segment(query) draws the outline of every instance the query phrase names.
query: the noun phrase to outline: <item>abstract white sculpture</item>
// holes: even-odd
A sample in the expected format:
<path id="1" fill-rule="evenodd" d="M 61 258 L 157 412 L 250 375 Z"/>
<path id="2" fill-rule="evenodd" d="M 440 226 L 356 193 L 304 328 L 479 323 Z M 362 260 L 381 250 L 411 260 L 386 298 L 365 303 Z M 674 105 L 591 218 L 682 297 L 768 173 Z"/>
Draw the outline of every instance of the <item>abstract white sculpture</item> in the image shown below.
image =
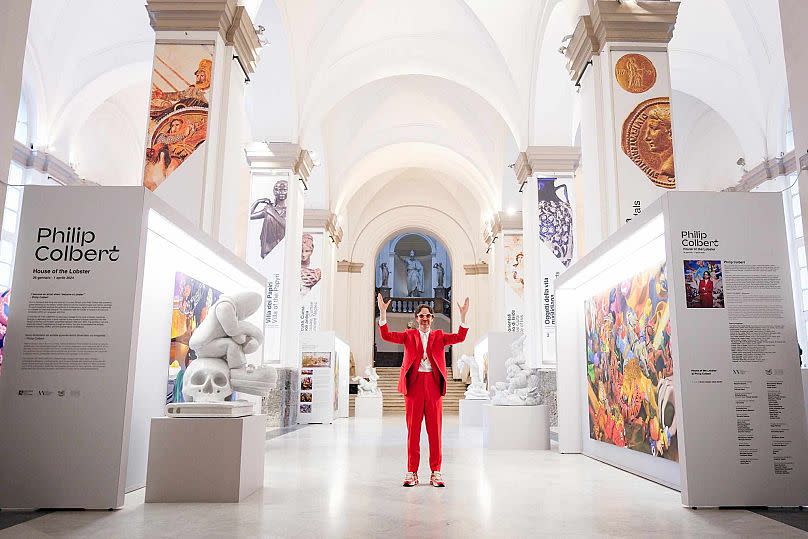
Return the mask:
<path id="1" fill-rule="evenodd" d="M 375 368 L 369 366 L 365 370 L 365 375 L 368 379 L 360 377 L 353 377 L 353 381 L 358 382 L 359 385 L 358 390 L 358 397 L 369 396 L 381 396 L 382 394 L 378 387 L 379 376 L 377 373 Z"/>
<path id="2" fill-rule="evenodd" d="M 522 336 L 511 344 L 511 357 L 505 361 L 507 381 L 495 383 L 495 394 L 491 400 L 491 404 L 507 406 L 531 406 L 540 405 L 538 369 L 527 369 L 523 349 L 526 336 Z"/>
<path id="3" fill-rule="evenodd" d="M 469 400 L 485 400 L 489 399 L 489 394 L 483 382 L 479 364 L 475 356 L 462 355 L 458 366 L 462 369 L 464 364 L 468 366 L 469 368 L 471 379 L 471 383 L 468 387 L 465 393 L 465 398 Z"/>
<path id="4" fill-rule="evenodd" d="M 228 296 L 222 296 L 211 308 L 203 322 L 197 327 L 189 341 L 189 345 L 198 357 L 190 363 L 183 378 L 183 396 L 190 402 L 213 402 L 222 401 L 234 391 L 266 397 L 278 379 L 274 367 L 257 367 L 247 364 L 245 356 L 257 350 L 263 342 L 263 332 L 253 324 L 245 320 L 261 306 L 261 295 L 253 292 L 239 292 Z"/>

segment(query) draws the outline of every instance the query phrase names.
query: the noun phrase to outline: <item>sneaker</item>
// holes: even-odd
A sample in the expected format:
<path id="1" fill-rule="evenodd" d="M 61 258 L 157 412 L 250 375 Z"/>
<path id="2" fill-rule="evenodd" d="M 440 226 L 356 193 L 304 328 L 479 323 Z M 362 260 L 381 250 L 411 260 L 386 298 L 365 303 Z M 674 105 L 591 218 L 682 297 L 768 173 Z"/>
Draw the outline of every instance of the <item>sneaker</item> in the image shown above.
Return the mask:
<path id="1" fill-rule="evenodd" d="M 418 480 L 417 473 L 411 472 L 407 472 L 403 484 L 404 487 L 413 487 L 418 485 Z"/>
<path id="2" fill-rule="evenodd" d="M 430 478 L 430 484 L 434 487 L 446 487 L 444 482 L 440 471 L 433 471 Z"/>

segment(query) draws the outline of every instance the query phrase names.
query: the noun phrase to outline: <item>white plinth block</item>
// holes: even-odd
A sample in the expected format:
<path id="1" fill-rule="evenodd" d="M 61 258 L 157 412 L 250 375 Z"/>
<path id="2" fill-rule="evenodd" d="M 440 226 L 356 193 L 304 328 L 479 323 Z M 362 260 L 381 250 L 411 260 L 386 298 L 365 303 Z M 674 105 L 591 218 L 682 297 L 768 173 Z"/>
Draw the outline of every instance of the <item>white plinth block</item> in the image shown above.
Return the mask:
<path id="1" fill-rule="evenodd" d="M 486 404 L 482 407 L 484 411 L 484 447 L 491 449 L 550 449 L 549 411 L 547 405 L 527 406 L 498 406 Z"/>
<path id="2" fill-rule="evenodd" d="M 381 419 L 383 414 L 383 397 L 381 396 L 357 396 L 355 400 L 355 418 L 376 419 Z"/>
<path id="3" fill-rule="evenodd" d="M 152 418 L 151 423 L 145 497 L 145 502 L 239 502 L 263 486 L 266 430 L 266 415 L 255 415 L 238 418 Z"/>
<path id="4" fill-rule="evenodd" d="M 464 399 L 459 401 L 459 418 L 461 427 L 482 427 L 484 424 L 484 405 L 490 404 L 490 399 Z"/>

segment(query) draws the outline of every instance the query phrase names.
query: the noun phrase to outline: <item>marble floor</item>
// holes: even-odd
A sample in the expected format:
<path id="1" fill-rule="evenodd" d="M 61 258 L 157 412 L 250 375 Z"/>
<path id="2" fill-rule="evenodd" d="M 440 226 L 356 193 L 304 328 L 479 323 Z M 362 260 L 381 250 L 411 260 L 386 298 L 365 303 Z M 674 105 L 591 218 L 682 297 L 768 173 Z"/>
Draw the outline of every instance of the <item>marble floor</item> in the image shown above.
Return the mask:
<path id="1" fill-rule="evenodd" d="M 0 531 L 0 537 L 149 537 L 463 537 L 525 537 L 530 536 L 577 537 L 707 537 L 730 536 L 757 537 L 807 537 L 808 533 L 745 510 L 691 510 L 681 507 L 679 493 L 582 456 L 559 455 L 556 451 L 486 451 L 481 448 L 481 428 L 460 429 L 456 416 L 446 418 L 444 428 L 444 473 L 448 488 L 438 489 L 425 485 L 409 489 L 400 487 L 405 461 L 403 417 L 385 417 L 382 423 L 343 419 L 329 426 L 313 425 L 267 439 L 265 488 L 240 504 L 143 504 L 143 490 L 128 494 L 124 508 L 114 512 L 54 512 Z M 427 457 L 423 455 L 422 477 L 428 478 Z"/>

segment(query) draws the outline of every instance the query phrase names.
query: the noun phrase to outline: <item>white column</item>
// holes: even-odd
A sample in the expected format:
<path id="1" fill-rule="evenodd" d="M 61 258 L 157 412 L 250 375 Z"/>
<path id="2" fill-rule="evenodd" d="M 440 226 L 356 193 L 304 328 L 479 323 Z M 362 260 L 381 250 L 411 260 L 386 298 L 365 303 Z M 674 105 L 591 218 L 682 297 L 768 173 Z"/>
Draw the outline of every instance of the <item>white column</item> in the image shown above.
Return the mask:
<path id="1" fill-rule="evenodd" d="M 31 0 L 16 0 L 0 3 L 0 72 L 2 76 L 0 80 L 0 201 L 5 201 L 5 195 L 20 97 L 22 81 L 22 74 L 31 4 Z M 0 222 L 2 222 L 4 205 L 0 204 Z"/>
<path id="2" fill-rule="evenodd" d="M 794 131 L 795 151 L 798 161 L 808 154 L 808 97 L 808 39 L 808 33 L 805 29 L 805 22 L 808 17 L 808 4 L 802 0 L 780 0 L 780 11 L 784 50 L 789 89 L 791 113 Z M 802 213 L 803 225 L 808 227 L 808 190 L 808 171 L 802 171 L 799 185 L 801 205 L 804 209 Z"/>
<path id="3" fill-rule="evenodd" d="M 679 2 L 664 1 L 615 2 L 611 0 L 596 0 L 591 3 L 591 15 L 581 17 L 566 52 L 572 79 L 580 88 L 582 103 L 582 140 L 583 166 L 587 184 L 587 213 L 586 236 L 590 239 L 589 248 L 621 226 L 659 197 L 667 189 L 675 189 L 675 168 L 673 164 L 673 142 L 670 107 L 671 90 L 667 46 L 670 41 L 678 12 Z"/>
<path id="4" fill-rule="evenodd" d="M 236 0 L 211 0 L 204 2 L 178 2 L 170 0 L 149 0 L 147 7 L 151 24 L 155 31 L 155 48 L 154 69 L 161 74 L 153 76 L 152 84 L 165 92 L 187 90 L 189 82 L 198 85 L 195 78 L 202 58 L 212 60 L 212 79 L 209 87 L 203 91 L 208 104 L 206 125 L 189 115 L 184 125 L 195 124 L 197 133 L 206 128 L 205 141 L 197 147 L 195 137 L 182 152 L 195 148 L 154 190 L 156 194 L 213 237 L 234 251 L 241 247 L 235 239 L 243 236 L 243 229 L 232 224 L 241 222 L 237 215 L 246 202 L 249 171 L 243 158 L 242 147 L 248 140 L 249 131 L 244 112 L 245 79 L 255 70 L 260 44 L 251 20 L 243 6 L 236 6 Z M 147 137 L 147 148 L 152 147 L 156 136 L 151 130 L 160 128 L 152 119 Z M 153 166 L 147 163 L 144 178 L 154 179 Z"/>

